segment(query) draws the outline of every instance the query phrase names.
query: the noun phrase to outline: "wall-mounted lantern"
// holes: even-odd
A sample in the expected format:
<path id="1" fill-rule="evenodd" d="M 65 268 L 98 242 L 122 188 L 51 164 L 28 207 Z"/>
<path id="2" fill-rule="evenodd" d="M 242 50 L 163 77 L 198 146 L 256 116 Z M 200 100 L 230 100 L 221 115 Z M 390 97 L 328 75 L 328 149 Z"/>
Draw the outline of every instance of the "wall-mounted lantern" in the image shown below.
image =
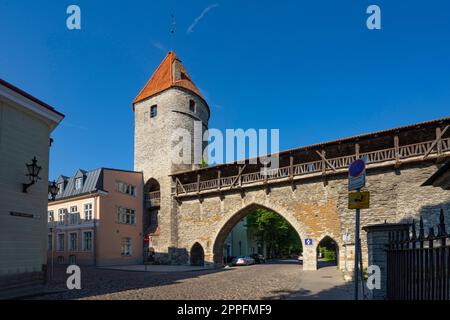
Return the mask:
<path id="1" fill-rule="evenodd" d="M 51 199 L 54 201 L 56 197 L 57 193 L 58 195 L 59 188 L 55 181 L 54 181 L 50 183 L 48 187 L 48 192 L 51 196 Z"/>
<path id="2" fill-rule="evenodd" d="M 39 173 L 42 168 L 42 167 L 37 165 L 37 160 L 35 156 L 32 160 L 32 163 L 26 165 L 28 172 L 28 174 L 26 174 L 30 181 L 28 184 L 23 184 L 23 192 L 26 193 L 28 188 L 33 185 L 40 179 L 39 174 Z"/>

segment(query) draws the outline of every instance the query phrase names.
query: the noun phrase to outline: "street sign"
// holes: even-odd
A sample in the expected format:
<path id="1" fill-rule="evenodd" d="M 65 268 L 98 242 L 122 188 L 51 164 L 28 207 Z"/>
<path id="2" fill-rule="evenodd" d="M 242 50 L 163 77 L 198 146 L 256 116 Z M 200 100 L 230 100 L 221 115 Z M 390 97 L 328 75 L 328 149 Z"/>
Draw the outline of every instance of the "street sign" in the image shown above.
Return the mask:
<path id="1" fill-rule="evenodd" d="M 348 191 L 352 191 L 360 189 L 365 186 L 365 182 L 366 172 L 365 163 L 362 159 L 358 159 L 356 160 L 350 164 L 349 168 L 348 183 Z"/>
<path id="2" fill-rule="evenodd" d="M 351 209 L 368 209 L 370 205 L 370 193 L 368 192 L 351 192 L 353 193 L 349 193 L 348 202 L 348 208 Z"/>
<path id="3" fill-rule="evenodd" d="M 308 246 L 312 246 L 313 244 L 313 240 L 310 238 L 305 238 L 305 245 Z"/>

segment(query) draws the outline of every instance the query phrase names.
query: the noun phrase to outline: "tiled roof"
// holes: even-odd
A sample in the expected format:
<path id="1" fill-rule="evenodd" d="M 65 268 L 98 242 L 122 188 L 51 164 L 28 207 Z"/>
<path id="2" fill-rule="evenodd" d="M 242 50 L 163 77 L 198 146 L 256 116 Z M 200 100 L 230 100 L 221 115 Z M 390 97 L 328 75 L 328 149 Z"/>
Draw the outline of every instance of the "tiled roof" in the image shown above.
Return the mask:
<path id="1" fill-rule="evenodd" d="M 133 104 L 148 98 L 172 87 L 180 87 L 193 92 L 204 100 L 204 99 L 199 90 L 195 85 L 174 52 L 170 51 L 156 70 L 150 79 L 135 99 L 134 98 Z"/>

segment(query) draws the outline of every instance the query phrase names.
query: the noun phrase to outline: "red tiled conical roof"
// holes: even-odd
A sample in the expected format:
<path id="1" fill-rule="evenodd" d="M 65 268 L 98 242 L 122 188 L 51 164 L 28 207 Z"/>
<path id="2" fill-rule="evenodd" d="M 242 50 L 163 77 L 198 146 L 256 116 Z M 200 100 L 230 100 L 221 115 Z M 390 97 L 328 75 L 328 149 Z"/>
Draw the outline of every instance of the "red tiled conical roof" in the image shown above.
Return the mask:
<path id="1" fill-rule="evenodd" d="M 145 99 L 172 87 L 180 87 L 192 91 L 204 100 L 204 99 L 200 92 L 191 79 L 187 72 L 174 52 L 170 51 L 161 63 L 145 86 L 134 100 L 133 103 L 134 104 Z"/>

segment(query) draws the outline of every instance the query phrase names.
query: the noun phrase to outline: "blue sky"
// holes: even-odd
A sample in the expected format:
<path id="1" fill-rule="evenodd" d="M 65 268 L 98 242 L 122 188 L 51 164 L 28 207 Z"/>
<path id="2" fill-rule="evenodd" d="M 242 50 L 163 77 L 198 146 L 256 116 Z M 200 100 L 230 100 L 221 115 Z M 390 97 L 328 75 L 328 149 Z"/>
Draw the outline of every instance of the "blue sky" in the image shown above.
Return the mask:
<path id="1" fill-rule="evenodd" d="M 133 114 L 131 102 L 169 50 L 173 47 L 211 106 L 210 127 L 219 129 L 234 128 L 280 128 L 280 148 L 285 149 L 442 117 L 450 115 L 450 2 L 446 0 L 410 1 L 397 0 L 295 1 L 120 1 L 38 1 L 0 0 L 0 77 L 16 85 L 53 106 L 67 116 L 53 134 L 55 142 L 51 149 L 50 179 L 62 174 L 73 175 L 77 168 L 92 169 L 103 166 L 133 170 Z M 82 15 L 82 30 L 70 32 L 66 27 L 66 8 L 71 4 L 80 5 Z M 366 8 L 371 4 L 380 5 L 382 17 L 382 30 L 369 31 L 366 27 Z M 175 37 L 171 42 L 169 34 L 171 13 L 175 15 L 177 24 Z M 196 18 L 209 6 L 208 11 L 191 27 Z"/>

